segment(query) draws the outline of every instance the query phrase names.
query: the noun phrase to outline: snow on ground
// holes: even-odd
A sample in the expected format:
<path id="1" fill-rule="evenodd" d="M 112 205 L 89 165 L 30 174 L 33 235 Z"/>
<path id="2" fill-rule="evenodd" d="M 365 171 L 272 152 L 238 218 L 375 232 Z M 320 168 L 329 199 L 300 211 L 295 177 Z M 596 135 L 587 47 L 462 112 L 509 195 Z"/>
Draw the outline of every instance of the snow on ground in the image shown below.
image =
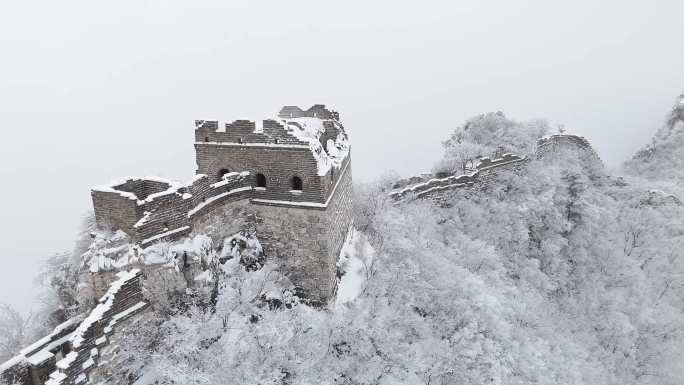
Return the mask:
<path id="1" fill-rule="evenodd" d="M 142 265 L 156 265 L 167 264 L 172 267 L 176 262 L 176 257 L 186 255 L 196 261 L 212 249 L 212 241 L 208 236 L 198 235 L 191 238 L 187 237 L 175 242 L 159 242 L 142 249 L 130 242 L 130 238 L 118 230 L 115 234 L 97 233 L 90 247 L 81 257 L 85 266 L 92 272 L 124 270 L 130 266 Z"/>
<path id="2" fill-rule="evenodd" d="M 352 301 L 361 293 L 366 277 L 365 271 L 367 266 L 372 262 L 374 255 L 374 251 L 364 234 L 361 233 L 352 227 L 342 248 L 338 265 L 344 272 L 338 287 L 336 302 L 336 307 Z"/>

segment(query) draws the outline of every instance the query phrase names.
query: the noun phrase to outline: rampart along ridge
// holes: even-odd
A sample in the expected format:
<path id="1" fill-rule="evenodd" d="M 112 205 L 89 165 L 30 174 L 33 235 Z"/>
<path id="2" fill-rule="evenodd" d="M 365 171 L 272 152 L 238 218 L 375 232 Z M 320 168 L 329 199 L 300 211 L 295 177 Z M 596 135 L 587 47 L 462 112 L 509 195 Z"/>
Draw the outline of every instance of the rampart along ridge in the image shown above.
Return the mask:
<path id="1" fill-rule="evenodd" d="M 85 317 L 75 317 L 57 327 L 52 333 L 21 351 L 19 355 L 0 365 L 0 378 L 13 383 L 24 385 L 69 385 L 84 384 L 88 382 L 89 374 L 98 367 L 101 349 L 106 346 L 118 326 L 147 308 L 147 304 L 143 299 L 139 270 L 119 272 L 116 279 L 94 309 Z"/>
<path id="2" fill-rule="evenodd" d="M 301 296 L 315 304 L 324 304 L 334 296 L 336 288 L 336 261 L 351 223 L 352 176 L 349 145 L 338 114 L 318 105 L 304 111 L 296 107 L 285 107 L 280 111 L 281 122 L 265 121 L 261 129 L 251 122 L 239 121 L 228 124 L 221 131 L 217 122 L 197 121 L 196 128 L 196 142 L 198 173 L 189 183 L 181 184 L 158 178 L 130 178 L 92 190 L 97 221 L 100 226 L 124 231 L 139 244 L 144 245 L 163 239 L 174 239 L 192 233 L 215 235 L 219 238 L 247 229 L 256 232 L 267 254 L 301 291 Z M 17 356 L 0 366 L 0 378 L 24 385 L 72 385 L 88 383 L 89 379 L 102 377 L 103 373 L 98 367 L 102 355 L 117 328 L 147 308 L 142 292 L 140 269 L 116 273 L 96 270 L 96 292 L 106 291 L 94 309 L 86 316 L 77 316 L 58 326 L 52 333 L 26 348 Z M 503 170 L 520 170 L 530 161 L 528 157 L 505 154 L 497 159 L 482 158 L 473 173 L 429 178 L 417 177 L 398 182 L 390 196 L 400 202 L 419 198 L 447 202 L 450 193 L 460 189 L 485 185 Z M 590 163 L 602 163 L 586 138 L 570 135 L 554 135 L 538 140 L 536 156 L 540 160 L 567 151 L 578 153 Z"/>
<path id="3" fill-rule="evenodd" d="M 93 189 L 91 193 L 97 224 L 103 228 L 125 231 L 142 248 L 160 240 L 173 240 L 191 234 L 208 234 L 216 239 L 248 229 L 256 233 L 267 255 L 290 278 L 302 297 L 314 304 L 324 304 L 334 297 L 337 288 L 336 261 L 351 224 L 351 154 L 347 135 L 337 112 L 326 109 L 324 105 L 315 105 L 307 110 L 292 106 L 283 107 L 276 118 L 258 122 L 239 120 L 228 123 L 205 120 L 195 120 L 195 145 L 197 173 L 189 182 L 183 184 L 154 177 L 126 179 Z"/>
<path id="4" fill-rule="evenodd" d="M 501 158 L 493 159 L 486 157 L 482 158 L 474 171 L 467 174 L 458 175 L 454 174 L 446 176 L 414 177 L 404 181 L 400 181 L 395 184 L 395 188 L 388 196 L 397 201 L 404 201 L 416 199 L 429 199 L 438 202 L 442 202 L 449 198 L 444 195 L 458 189 L 485 185 L 498 173 L 505 170 L 519 170 L 530 160 L 528 157 L 511 154 L 504 154 Z M 537 141 L 536 158 L 542 159 L 554 156 L 564 151 L 571 151 L 579 154 L 591 164 L 602 164 L 601 159 L 586 138 L 574 135 L 566 135 L 561 134 L 544 137 Z"/>

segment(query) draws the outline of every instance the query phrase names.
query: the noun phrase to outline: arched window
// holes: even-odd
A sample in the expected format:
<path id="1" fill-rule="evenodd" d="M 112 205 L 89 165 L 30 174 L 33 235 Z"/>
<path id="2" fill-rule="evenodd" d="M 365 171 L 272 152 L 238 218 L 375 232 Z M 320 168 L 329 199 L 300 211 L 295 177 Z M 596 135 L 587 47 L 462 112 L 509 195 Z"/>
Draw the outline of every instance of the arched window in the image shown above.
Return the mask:
<path id="1" fill-rule="evenodd" d="M 291 180 L 291 184 L 292 190 L 298 191 L 302 191 L 303 187 L 303 183 L 301 178 L 297 176 L 293 176 Z"/>
<path id="2" fill-rule="evenodd" d="M 222 180 L 223 177 L 230 172 L 230 170 L 226 168 L 224 168 L 219 171 L 218 178 L 220 180 Z"/>
<path id="3" fill-rule="evenodd" d="M 264 175 L 260 173 L 256 174 L 256 187 L 266 188 L 266 179 L 265 175 Z"/>

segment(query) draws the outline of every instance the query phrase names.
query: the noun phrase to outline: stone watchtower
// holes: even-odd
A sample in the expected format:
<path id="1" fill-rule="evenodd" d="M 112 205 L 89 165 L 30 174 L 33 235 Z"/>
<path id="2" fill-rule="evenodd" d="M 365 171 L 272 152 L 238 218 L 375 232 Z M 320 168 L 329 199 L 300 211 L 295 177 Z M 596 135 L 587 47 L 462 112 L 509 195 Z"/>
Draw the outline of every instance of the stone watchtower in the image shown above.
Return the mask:
<path id="1" fill-rule="evenodd" d="M 91 193 L 98 227 L 124 231 L 137 244 L 143 247 L 164 240 L 174 240 L 186 235 L 205 234 L 218 241 L 244 230 L 255 232 L 269 260 L 275 263 L 299 290 L 301 296 L 313 303 L 324 304 L 334 297 L 337 288 L 336 263 L 352 221 L 351 208 L 352 183 L 350 146 L 338 113 L 327 109 L 322 105 L 315 105 L 306 111 L 294 106 L 284 107 L 276 118 L 258 122 L 239 120 L 229 123 L 199 120 L 195 122 L 195 141 L 197 173 L 189 182 L 184 184 L 155 177 L 129 178 L 92 189 Z"/>
<path id="2" fill-rule="evenodd" d="M 277 119 L 265 120 L 259 124 L 244 120 L 221 124 L 215 121 L 196 121 L 195 140 L 197 175 L 207 175 L 211 183 L 218 184 L 230 174 L 249 172 L 249 183 L 253 186 L 248 205 L 238 203 L 216 208 L 193 220 L 193 232 L 201 232 L 207 220 L 222 218 L 225 226 L 236 228 L 245 224 L 239 219 L 236 226 L 229 224 L 237 218 L 253 217 L 249 224 L 254 228 L 267 256 L 274 261 L 307 298 L 316 303 L 325 303 L 334 296 L 336 289 L 336 262 L 351 224 L 351 203 L 352 183 L 350 147 L 345 130 L 340 122 L 338 113 L 327 109 L 322 105 L 315 105 L 306 111 L 294 106 L 283 107 Z"/>

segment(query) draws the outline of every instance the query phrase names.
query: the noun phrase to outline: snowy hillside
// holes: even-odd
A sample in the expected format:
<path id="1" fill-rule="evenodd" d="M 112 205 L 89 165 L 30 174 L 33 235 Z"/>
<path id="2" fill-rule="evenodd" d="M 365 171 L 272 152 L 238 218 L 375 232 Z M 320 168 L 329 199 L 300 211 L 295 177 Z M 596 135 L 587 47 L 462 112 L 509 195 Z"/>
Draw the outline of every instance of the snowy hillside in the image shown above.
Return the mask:
<path id="1" fill-rule="evenodd" d="M 148 292 L 152 308 L 126 330 L 103 383 L 168 384 L 420 384 L 684 384 L 684 294 L 684 207 L 676 191 L 658 190 L 641 178 L 619 178 L 604 174 L 601 165 L 576 151 L 565 151 L 545 160 L 532 157 L 522 170 L 499 172 L 485 185 L 456 192 L 449 203 L 441 206 L 422 199 L 398 204 L 387 195 L 396 178 L 383 178 L 374 183 L 355 186 L 355 232 L 347 239 L 339 265 L 340 284 L 337 303 L 322 311 L 300 302 L 291 283 L 263 257 L 257 234 L 218 239 L 200 236 L 170 244 L 162 243 L 137 251 L 121 235 L 97 236 L 89 247 L 83 248 L 82 266 L 90 271 L 141 263 L 159 263 L 172 275 L 188 255 L 202 267 L 201 282 L 179 290 Z M 500 114 L 487 114 L 465 123 L 445 143 L 445 159 L 435 167 L 441 171 L 466 169 L 477 156 L 500 150 L 492 143 L 504 143 L 504 150 L 531 155 L 537 139 L 549 132 L 545 122 L 517 123 Z M 641 152 L 625 166 L 632 173 L 651 180 L 668 177 L 668 185 L 683 191 L 684 125 L 676 107 L 673 119 L 656 136 L 654 151 Z"/>
<path id="2" fill-rule="evenodd" d="M 676 101 L 668 115 L 664 124 L 656 133 L 649 144 L 635 154 L 633 158 L 625 162 L 624 169 L 631 175 L 647 179 L 663 182 L 677 183 L 684 180 L 684 157 L 682 153 L 684 149 L 684 95 L 681 95 Z"/>
<path id="3" fill-rule="evenodd" d="M 582 161 L 569 155 L 552 162 L 532 161 L 524 173 L 503 173 L 493 186 L 455 200 L 449 208 L 440 208 L 422 200 L 399 206 L 385 198 L 382 184 L 357 187 L 358 234 L 371 243 L 348 246 L 355 299 L 349 300 L 350 288 L 344 285 L 340 292 L 343 302 L 325 312 L 292 302 L 264 302 L 263 284 L 279 282 L 280 276 L 267 268 L 250 274 L 233 262 L 223 266 L 225 274 L 215 313 L 203 313 L 198 309 L 157 321 L 165 331 L 150 343 L 145 367 L 139 372 L 147 383 L 217 384 L 222 383 L 259 384 L 459 384 L 675 384 L 684 379 L 684 363 L 679 359 L 684 349 L 683 265 L 674 251 L 684 248 L 684 209 L 679 201 L 666 193 L 641 189 L 611 177 L 588 176 Z"/>

